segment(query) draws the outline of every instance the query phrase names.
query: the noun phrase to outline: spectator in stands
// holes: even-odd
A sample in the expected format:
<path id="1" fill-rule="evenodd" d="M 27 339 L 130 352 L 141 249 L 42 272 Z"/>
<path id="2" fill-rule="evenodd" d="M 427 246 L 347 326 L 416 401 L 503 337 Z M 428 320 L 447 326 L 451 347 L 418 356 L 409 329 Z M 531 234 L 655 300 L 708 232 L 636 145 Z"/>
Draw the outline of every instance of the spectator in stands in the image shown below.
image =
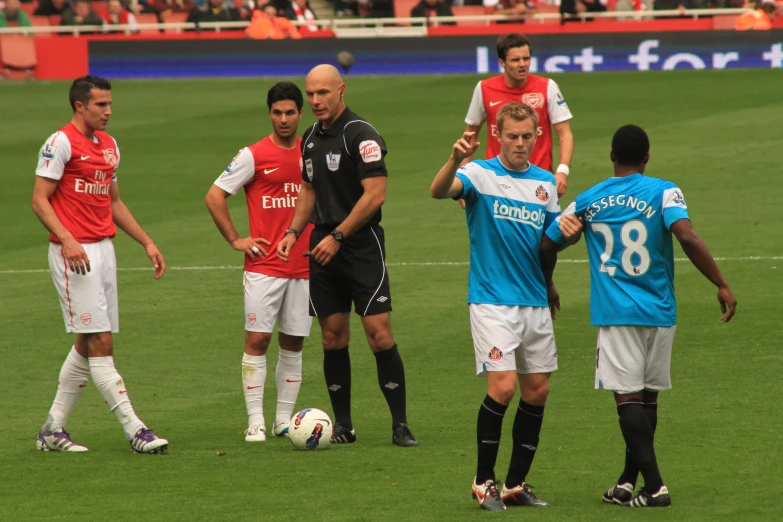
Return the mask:
<path id="1" fill-rule="evenodd" d="M 410 17 L 426 17 L 453 16 L 453 13 L 449 5 L 442 0 L 421 0 L 411 11 Z"/>
<path id="2" fill-rule="evenodd" d="M 134 15 L 127 10 L 125 8 L 120 0 L 109 0 L 108 2 L 107 11 L 103 18 L 104 22 L 108 25 L 127 25 L 131 26 L 133 32 L 137 32 L 137 21 Z"/>
<path id="3" fill-rule="evenodd" d="M 615 7 L 615 11 L 650 11 L 654 9 L 654 0 L 618 0 L 618 1 Z"/>
<path id="4" fill-rule="evenodd" d="M 319 29 L 317 24 L 308 23 L 318 18 L 310 7 L 307 0 L 290 0 L 284 10 L 283 16 L 288 19 L 294 21 L 301 31 L 302 30 L 307 29 L 311 31 L 315 31 Z"/>
<path id="5" fill-rule="evenodd" d="M 606 6 L 601 3 L 601 0 L 561 0 L 560 8 L 561 20 L 561 25 L 562 25 L 569 21 L 582 21 L 576 14 L 587 12 L 603 12 L 607 11 Z M 588 21 L 592 21 L 592 18 L 584 18 Z"/>
<path id="6" fill-rule="evenodd" d="M 743 14 L 735 21 L 735 30 L 768 30 L 772 29 L 774 20 L 776 16 L 777 12 L 775 3 L 771 1 L 766 1 L 761 4 L 761 6 L 753 11 Z"/>
<path id="7" fill-rule="evenodd" d="M 491 14 L 503 14 L 514 18 L 513 20 L 505 21 L 499 21 L 496 23 L 524 23 L 524 16 L 528 14 L 535 14 L 538 10 L 538 0 L 499 0 Z M 487 0 L 491 3 L 497 0 Z M 485 1 L 485 7 L 488 5 Z"/>
<path id="8" fill-rule="evenodd" d="M 61 15 L 65 9 L 69 8 L 68 0 L 41 0 L 34 12 L 34 16 L 44 16 Z"/>
<path id="9" fill-rule="evenodd" d="M 29 27 L 32 25 L 29 17 L 24 11 L 20 9 L 20 4 L 19 0 L 6 0 L 4 9 L 0 10 L 0 28 L 12 26 L 15 27 Z"/>
<path id="10" fill-rule="evenodd" d="M 394 18 L 394 0 L 357 0 L 367 14 L 366 15 L 367 18 Z"/>
<path id="11" fill-rule="evenodd" d="M 358 0 L 333 0 L 333 7 L 336 17 L 359 17 L 359 4 Z"/>
<path id="12" fill-rule="evenodd" d="M 277 9 L 273 4 L 269 3 L 264 5 L 258 10 L 254 11 L 250 25 L 246 28 L 246 33 L 249 38 L 256 39 L 300 39 L 302 36 L 291 21 L 284 17 L 277 16 Z"/>
<path id="13" fill-rule="evenodd" d="M 92 8 L 89 0 L 73 0 L 72 6 L 62 11 L 61 25 L 66 26 L 102 26 L 104 21 Z"/>
<path id="14" fill-rule="evenodd" d="M 196 23 L 197 25 L 207 22 L 228 22 L 241 21 L 241 15 L 233 3 L 226 0 L 209 0 L 205 5 L 196 7 L 191 11 L 187 21 Z"/>
<path id="15" fill-rule="evenodd" d="M 193 10 L 194 6 L 193 0 L 150 0 L 151 4 L 157 13 L 162 16 L 166 13 L 172 12 L 177 13 L 189 13 Z"/>

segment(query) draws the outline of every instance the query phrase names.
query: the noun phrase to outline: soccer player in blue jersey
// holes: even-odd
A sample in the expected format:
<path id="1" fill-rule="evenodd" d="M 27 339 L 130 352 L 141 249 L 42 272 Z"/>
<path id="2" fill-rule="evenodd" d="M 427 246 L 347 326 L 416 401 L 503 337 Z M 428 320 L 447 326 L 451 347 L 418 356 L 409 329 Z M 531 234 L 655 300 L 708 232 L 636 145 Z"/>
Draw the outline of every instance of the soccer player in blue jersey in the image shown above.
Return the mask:
<path id="1" fill-rule="evenodd" d="M 474 132 L 466 132 L 454 145 L 451 156 L 435 177 L 430 190 L 432 198 L 464 199 L 470 242 L 470 264 L 468 298 L 477 374 L 486 375 L 488 390 L 479 410 L 477 426 L 478 462 L 471 493 L 482 509 L 493 511 L 505 510 L 507 505 L 549 506 L 535 496 L 525 481 L 537 449 L 551 373 L 557 369 L 557 355 L 552 321 L 560 299 L 551 280 L 545 279 L 539 260 L 539 247 L 544 231 L 560 213 L 555 176 L 529 163 L 529 158 L 536 140 L 537 113 L 527 105 L 515 102 L 506 105 L 496 114 L 501 153 L 493 159 L 472 161 L 460 168 L 460 163 L 477 149 Z M 499 447 L 503 417 L 516 392 L 518 381 L 521 395 L 513 426 L 513 449 L 505 484 L 496 481 L 494 470 Z"/>
<path id="2" fill-rule="evenodd" d="M 551 278 L 556 260 L 556 251 L 579 241 L 583 228 L 588 251 L 591 280 L 591 324 L 599 327 L 597 343 L 595 388 L 614 391 L 620 426 L 626 444 L 625 468 L 617 482 L 602 495 L 605 502 L 633 507 L 670 506 L 671 498 L 658 469 L 653 443 L 657 420 L 657 396 L 659 391 L 671 388 L 670 373 L 671 352 L 676 326 L 676 312 L 672 234 L 676 237 L 689 259 L 718 289 L 718 299 L 723 314 L 722 321 L 728 322 L 735 313 L 737 302 L 706 245 L 692 228 L 683 194 L 674 183 L 643 175 L 650 157 L 648 136 L 640 127 L 626 124 L 614 134 L 610 158 L 614 165 L 614 176 L 582 193 L 547 230 L 541 246 L 543 272 Z M 641 471 L 645 486 L 634 496 L 637 478 Z"/>

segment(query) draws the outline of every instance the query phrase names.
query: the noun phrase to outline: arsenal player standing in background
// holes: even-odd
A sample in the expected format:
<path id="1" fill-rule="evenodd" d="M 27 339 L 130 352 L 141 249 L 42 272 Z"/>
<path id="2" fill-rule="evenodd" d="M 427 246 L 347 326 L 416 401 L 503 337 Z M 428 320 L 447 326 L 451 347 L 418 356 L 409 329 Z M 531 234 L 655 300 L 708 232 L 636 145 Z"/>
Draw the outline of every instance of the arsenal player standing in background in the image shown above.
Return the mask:
<path id="1" fill-rule="evenodd" d="M 116 173 L 121 154 L 113 137 L 104 132 L 112 112 L 111 84 L 107 80 L 94 76 L 85 76 L 74 80 L 68 97 L 74 114 L 71 122 L 50 136 L 40 150 L 32 201 L 33 210 L 50 233 L 49 260 L 51 274 L 60 299 L 67 332 L 77 334 L 76 342 L 61 369 L 57 393 L 46 421 L 40 430 L 36 445 L 42 451 L 87 451 L 86 447 L 74 443 L 65 429 L 69 416 L 90 376 L 106 402 L 121 423 L 132 450 L 139 453 L 161 453 L 167 449 L 168 441 L 155 435 L 135 414 L 123 380 L 114 365 L 112 333 L 119 332 L 116 262 L 113 244 L 117 226 L 143 246 L 155 269 L 154 279 L 159 279 L 166 270 L 163 256 L 120 198 Z"/>
<path id="2" fill-rule="evenodd" d="M 555 173 L 558 197 L 562 197 L 567 189 L 567 180 L 574 149 L 574 140 L 569 121 L 572 115 L 557 85 L 553 80 L 528 73 L 531 63 L 531 45 L 529 40 L 521 34 L 513 33 L 498 37 L 497 52 L 504 73 L 478 82 L 465 120 L 468 132 L 478 133 L 485 121 L 488 125 L 488 135 L 485 159 L 492 159 L 500 154 L 496 120 L 497 111 L 508 102 L 522 102 L 537 111 L 539 118 L 536 143 L 529 161 L 538 167 Z M 560 148 L 560 165 L 553 171 L 553 146 L 551 125 L 558 136 Z M 471 154 L 464 163 L 473 160 Z"/>
<path id="3" fill-rule="evenodd" d="M 309 259 L 304 256 L 312 227 L 308 226 L 298 235 L 305 239 L 296 246 L 290 262 L 284 262 L 277 256 L 276 246 L 290 230 L 286 230 L 293 217 L 297 198 L 302 184 L 302 168 L 301 139 L 297 137 L 298 124 L 302 114 L 303 98 L 301 90 L 292 82 L 279 82 L 268 91 L 267 103 L 274 133 L 255 144 L 242 149 L 210 189 L 206 197 L 206 204 L 219 230 L 233 248 L 245 254 L 244 278 L 245 328 L 245 350 L 242 362 L 242 378 L 248 417 L 245 441 L 266 441 L 266 427 L 263 412 L 264 385 L 267 371 L 266 355 L 277 320 L 280 352 L 276 370 L 277 408 L 273 431 L 276 436 L 287 436 L 290 418 L 301 386 L 303 339 L 310 334 L 312 319 L 309 315 Z M 226 199 L 239 191 L 244 186 L 248 206 L 250 237 L 241 238 L 231 221 Z"/>

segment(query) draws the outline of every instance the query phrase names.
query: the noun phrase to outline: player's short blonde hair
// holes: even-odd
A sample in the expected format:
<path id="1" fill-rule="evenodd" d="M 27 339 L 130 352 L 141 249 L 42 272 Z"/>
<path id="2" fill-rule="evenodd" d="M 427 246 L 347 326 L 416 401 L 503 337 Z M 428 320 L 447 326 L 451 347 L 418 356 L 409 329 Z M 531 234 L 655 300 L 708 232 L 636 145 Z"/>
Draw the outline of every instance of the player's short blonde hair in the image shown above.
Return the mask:
<path id="1" fill-rule="evenodd" d="M 504 122 L 508 117 L 516 121 L 523 121 L 529 118 L 533 119 L 534 128 L 537 128 L 539 119 L 537 112 L 529 106 L 520 102 L 514 102 L 503 105 L 498 112 L 496 117 L 498 133 L 502 133 Z"/>

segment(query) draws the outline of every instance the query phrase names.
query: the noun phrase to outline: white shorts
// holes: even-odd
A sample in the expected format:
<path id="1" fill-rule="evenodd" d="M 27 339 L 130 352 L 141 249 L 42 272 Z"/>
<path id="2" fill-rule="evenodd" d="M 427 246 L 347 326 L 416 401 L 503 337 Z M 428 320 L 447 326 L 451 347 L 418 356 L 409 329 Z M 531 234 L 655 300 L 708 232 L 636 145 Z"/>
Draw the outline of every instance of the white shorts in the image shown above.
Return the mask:
<path id="1" fill-rule="evenodd" d="M 469 304 L 472 337 L 474 342 L 477 376 L 494 371 L 516 371 L 520 374 L 548 373 L 557 370 L 557 353 L 550 311 L 545 307 L 504 306 L 485 304 Z"/>
<path id="2" fill-rule="evenodd" d="M 62 245 L 50 242 L 48 257 L 51 275 L 58 293 L 67 333 L 87 333 L 110 332 L 117 333 L 119 329 L 117 284 L 115 251 L 110 238 L 99 242 L 82 244 L 89 260 L 91 270 L 84 275 L 71 271 L 62 253 Z"/>
<path id="3" fill-rule="evenodd" d="M 244 291 L 245 327 L 246 331 L 255 332 L 272 333 L 277 320 L 280 332 L 292 336 L 305 337 L 309 336 L 313 318 L 309 314 L 309 279 L 294 279 L 275 277 L 257 273 L 244 271 Z"/>
<path id="4" fill-rule="evenodd" d="M 676 326 L 664 327 L 610 326 L 599 328 L 597 342 L 595 388 L 609 390 L 621 393 L 631 393 L 645 390 L 656 391 L 671 389 L 670 369 L 672 348 Z"/>

